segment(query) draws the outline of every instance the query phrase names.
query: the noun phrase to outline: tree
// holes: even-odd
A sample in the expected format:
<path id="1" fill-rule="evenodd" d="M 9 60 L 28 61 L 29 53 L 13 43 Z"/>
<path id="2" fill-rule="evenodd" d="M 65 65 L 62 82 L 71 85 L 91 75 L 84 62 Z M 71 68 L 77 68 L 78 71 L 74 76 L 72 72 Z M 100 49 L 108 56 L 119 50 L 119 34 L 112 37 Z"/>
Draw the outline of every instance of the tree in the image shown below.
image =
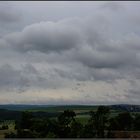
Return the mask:
<path id="1" fill-rule="evenodd" d="M 74 119 L 71 123 L 70 128 L 71 129 L 69 137 L 74 138 L 78 138 L 82 137 L 83 125 L 79 122 L 75 120 Z"/>
<path id="2" fill-rule="evenodd" d="M 139 129 L 140 131 L 140 115 L 136 115 L 135 119 L 134 120 L 134 130 L 138 131 Z"/>
<path id="3" fill-rule="evenodd" d="M 96 112 L 91 111 L 90 113 L 91 119 L 90 117 L 90 122 L 93 126 L 94 130 L 95 128 L 95 133 L 96 137 L 103 138 L 104 136 L 104 130 L 106 129 L 109 116 L 110 111 L 109 108 L 110 107 L 103 106 L 99 106 Z"/>
<path id="4" fill-rule="evenodd" d="M 81 137 L 86 138 L 94 138 L 95 136 L 95 130 L 94 123 L 89 120 L 87 124 L 84 126 L 83 131 L 81 135 Z"/>
<path id="5" fill-rule="evenodd" d="M 115 118 L 110 118 L 109 121 L 109 128 L 108 126 L 109 131 L 114 130 L 119 130 L 120 128 L 120 124 L 117 118 L 118 117 L 113 117 Z"/>
<path id="6" fill-rule="evenodd" d="M 132 129 L 132 125 L 133 119 L 129 112 L 124 112 L 119 114 L 117 114 L 119 115 L 113 118 L 111 118 L 109 122 L 110 122 L 109 129 L 112 130 L 122 130 L 127 131 Z"/>
<path id="7" fill-rule="evenodd" d="M 131 130 L 132 126 L 133 119 L 129 112 L 123 112 L 125 113 L 120 113 L 117 117 L 116 119 L 118 120 L 119 126 L 120 127 L 119 130 L 125 130 L 126 131 Z"/>
<path id="8" fill-rule="evenodd" d="M 70 131 L 70 125 L 73 120 L 75 120 L 75 118 L 74 118 L 76 115 L 74 111 L 69 110 L 65 110 L 58 118 L 58 122 L 59 126 L 58 130 L 58 134 L 60 138 L 64 138 L 69 137 Z"/>
<path id="9" fill-rule="evenodd" d="M 29 129 L 31 125 L 32 121 L 31 118 L 32 120 L 33 116 L 31 112 L 25 111 L 21 113 L 23 114 L 22 115 L 20 123 L 20 128 L 25 129 Z"/>
<path id="10" fill-rule="evenodd" d="M 58 118 L 59 123 L 63 125 L 67 126 L 72 122 L 70 121 L 74 120 L 74 118 L 76 115 L 74 111 L 69 110 L 65 110 Z"/>
<path id="11" fill-rule="evenodd" d="M 5 133 L 5 138 L 17 138 L 17 135 L 15 133 L 11 132 L 9 133 Z"/>
<path id="12" fill-rule="evenodd" d="M 9 128 L 8 125 L 2 125 L 2 130 L 8 129 Z"/>

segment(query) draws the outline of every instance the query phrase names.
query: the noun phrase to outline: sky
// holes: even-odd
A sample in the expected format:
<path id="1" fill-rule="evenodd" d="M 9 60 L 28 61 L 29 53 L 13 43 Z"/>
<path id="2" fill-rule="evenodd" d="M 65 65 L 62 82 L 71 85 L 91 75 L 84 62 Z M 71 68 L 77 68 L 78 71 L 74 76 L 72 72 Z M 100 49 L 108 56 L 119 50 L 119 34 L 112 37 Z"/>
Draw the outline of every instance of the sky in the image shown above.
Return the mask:
<path id="1" fill-rule="evenodd" d="M 27 2 L 23 1 L 1 1 L 0 4 L 0 104 L 56 104 L 54 105 L 71 104 L 92 105 L 99 104 L 139 104 L 140 100 L 140 14 L 140 2 L 126 1 L 123 2 L 119 1 L 67 1 L 31 1 Z"/>

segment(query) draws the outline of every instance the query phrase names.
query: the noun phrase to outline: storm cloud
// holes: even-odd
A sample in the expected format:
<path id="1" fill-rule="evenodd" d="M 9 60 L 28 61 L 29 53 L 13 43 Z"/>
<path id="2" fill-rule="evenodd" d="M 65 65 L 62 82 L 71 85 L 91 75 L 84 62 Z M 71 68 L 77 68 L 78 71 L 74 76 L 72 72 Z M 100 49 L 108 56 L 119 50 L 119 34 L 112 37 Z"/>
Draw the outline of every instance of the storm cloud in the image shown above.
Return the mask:
<path id="1" fill-rule="evenodd" d="M 24 3 L 21 7 L 22 14 L 20 17 L 14 13 L 16 15 L 10 15 L 10 13 L 1 8 L 2 11 L 0 17 L 4 22 L 15 22 L 15 26 L 19 22 L 18 28 L 11 31 L 11 28 L 7 29 L 7 33 L 2 33 L 0 40 L 0 80 L 0 89 L 5 95 L 1 95 L 4 101 L 6 99 L 6 95 L 14 92 L 14 95 L 22 92 L 22 98 L 18 96 L 19 97 L 11 102 L 15 102 L 20 98 L 21 103 L 24 103 L 25 97 L 30 96 L 37 101 L 36 94 L 32 93 L 36 91 L 40 96 L 37 103 L 41 104 L 45 102 L 44 97 L 49 98 L 45 101 L 48 103 L 64 103 L 68 102 L 72 104 L 94 104 L 131 103 L 138 103 L 139 101 L 138 97 L 140 73 L 139 71 L 140 65 L 140 41 L 139 18 L 138 11 L 140 11 L 138 5 L 140 4 L 134 1 L 132 6 L 130 6 L 130 2 L 85 2 L 85 6 L 81 2 L 62 2 L 60 7 L 66 12 L 64 16 L 60 11 L 61 19 L 59 15 L 60 8 L 56 9 L 58 13 L 50 18 L 50 16 L 45 7 L 51 7 L 51 10 L 55 9 L 57 2 L 46 2 L 43 7 L 45 12 L 42 12 L 41 6 L 45 2 L 39 3 L 36 18 L 32 18 L 33 13 L 36 4 L 29 2 L 29 7 L 27 7 L 28 3 Z M 69 3 L 71 8 L 75 8 L 74 3 L 76 4 L 75 15 L 67 13 L 69 8 L 67 7 Z M 20 9 L 16 9 L 18 2 L 12 2 L 14 11 L 19 10 Z M 88 11 L 81 15 L 80 13 L 89 6 Z M 40 15 L 44 15 L 45 16 L 41 19 Z M 25 21 L 20 23 L 19 20 L 24 20 Z M 75 101 L 72 101 L 73 97 L 75 97 Z M 27 16 L 23 15 L 25 11 Z M 33 8 L 33 10 L 27 8 Z M 61 100 L 59 97 L 60 94 Z"/>

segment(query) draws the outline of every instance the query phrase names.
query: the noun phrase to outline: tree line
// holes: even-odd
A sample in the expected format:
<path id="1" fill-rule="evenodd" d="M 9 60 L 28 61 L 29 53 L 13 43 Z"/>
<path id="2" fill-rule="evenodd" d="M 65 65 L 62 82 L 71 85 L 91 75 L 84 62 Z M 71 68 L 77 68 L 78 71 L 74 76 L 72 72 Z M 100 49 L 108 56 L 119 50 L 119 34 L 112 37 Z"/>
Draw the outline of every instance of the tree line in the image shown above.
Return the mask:
<path id="1" fill-rule="evenodd" d="M 32 113 L 27 111 L 22 113 L 22 116 L 20 120 L 15 122 L 15 128 L 17 131 L 16 133 L 12 133 L 8 134 L 5 135 L 6 138 L 106 138 L 111 138 L 115 137 L 113 132 L 118 131 L 139 131 L 140 129 L 140 115 L 138 114 L 132 114 L 128 112 L 123 112 L 118 114 L 117 116 L 111 117 L 109 107 L 105 106 L 99 106 L 97 110 L 98 111 L 90 111 L 90 118 L 89 118 L 87 123 L 84 125 L 76 119 L 76 114 L 74 111 L 70 110 L 66 110 L 62 113 L 56 118 L 52 119 L 48 118 L 38 118 L 34 117 Z"/>

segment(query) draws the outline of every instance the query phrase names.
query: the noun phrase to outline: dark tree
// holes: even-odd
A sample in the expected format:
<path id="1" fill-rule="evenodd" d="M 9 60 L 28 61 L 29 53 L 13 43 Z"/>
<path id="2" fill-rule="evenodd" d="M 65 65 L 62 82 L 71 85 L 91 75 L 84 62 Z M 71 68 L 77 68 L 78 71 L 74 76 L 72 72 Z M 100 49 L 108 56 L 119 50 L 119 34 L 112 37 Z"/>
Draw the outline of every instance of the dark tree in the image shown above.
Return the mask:
<path id="1" fill-rule="evenodd" d="M 69 137 L 70 131 L 71 131 L 70 126 L 71 122 L 76 119 L 74 118 L 76 115 L 74 111 L 69 110 L 65 110 L 58 118 L 58 122 L 59 126 L 58 130 L 58 134 L 60 138 L 64 138 Z"/>
<path id="2" fill-rule="evenodd" d="M 70 135 L 68 135 L 72 138 L 78 138 L 82 137 L 83 127 L 83 125 L 79 122 L 75 120 L 73 120 L 70 126 L 71 132 L 70 130 Z"/>
<path id="3" fill-rule="evenodd" d="M 66 126 L 71 125 L 69 124 L 73 121 L 72 120 L 76 119 L 74 117 L 76 116 L 75 112 L 70 110 L 65 110 L 58 118 L 59 123 Z"/>
<path id="4" fill-rule="evenodd" d="M 15 133 L 11 132 L 9 133 L 5 133 L 5 138 L 17 138 L 17 135 Z"/>
<path id="5" fill-rule="evenodd" d="M 113 117 L 115 118 L 111 118 L 109 121 L 109 128 L 108 126 L 109 131 L 114 130 L 120 130 L 120 126 L 121 127 L 119 122 L 117 118 L 118 117 Z"/>
<path id="6" fill-rule="evenodd" d="M 129 112 L 122 112 L 124 113 L 117 114 L 119 115 L 113 118 L 111 118 L 109 122 L 110 122 L 109 129 L 112 130 L 121 130 L 128 131 L 132 129 L 133 118 L 132 117 Z"/>
<path id="7" fill-rule="evenodd" d="M 20 123 L 20 128 L 25 129 L 29 129 L 30 128 L 32 124 L 31 125 L 32 121 L 31 119 L 33 118 L 33 117 L 31 112 L 26 111 L 22 113 L 22 115 Z"/>
<path id="8" fill-rule="evenodd" d="M 123 112 L 125 113 L 120 113 L 117 117 L 118 122 L 120 127 L 119 130 L 125 130 L 126 131 L 131 130 L 132 126 L 133 119 L 129 112 Z"/>
<path id="9" fill-rule="evenodd" d="M 90 122 L 93 126 L 93 129 L 94 127 L 96 137 L 103 138 L 104 136 L 104 130 L 106 129 L 108 121 L 110 111 L 108 107 L 104 106 L 99 106 L 96 112 L 91 111 L 90 113 L 91 117 Z"/>
<path id="10" fill-rule="evenodd" d="M 140 115 L 136 115 L 135 119 L 134 120 L 134 130 L 139 131 L 140 129 Z"/>
<path id="11" fill-rule="evenodd" d="M 94 123 L 90 121 L 84 126 L 83 131 L 81 135 L 81 137 L 86 138 L 94 138 L 95 136 L 95 132 L 96 134 L 95 130 Z"/>

